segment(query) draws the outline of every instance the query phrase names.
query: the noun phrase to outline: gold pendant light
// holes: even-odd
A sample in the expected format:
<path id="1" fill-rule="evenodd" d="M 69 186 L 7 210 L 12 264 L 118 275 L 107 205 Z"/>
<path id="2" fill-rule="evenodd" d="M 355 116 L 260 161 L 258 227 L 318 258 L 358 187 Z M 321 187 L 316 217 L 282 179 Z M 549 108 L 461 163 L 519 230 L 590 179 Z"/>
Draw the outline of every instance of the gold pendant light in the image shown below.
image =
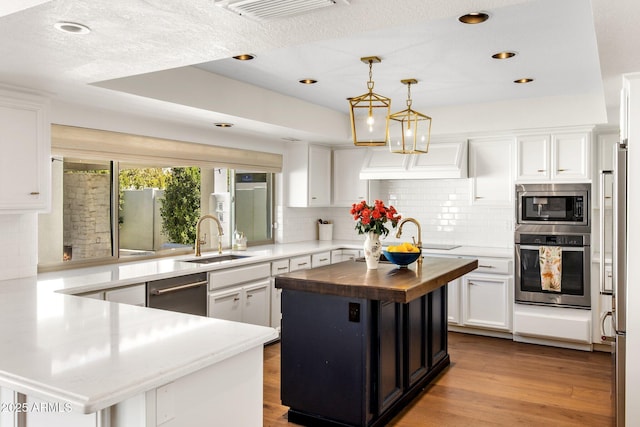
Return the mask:
<path id="1" fill-rule="evenodd" d="M 411 108 L 412 103 L 411 96 L 411 84 L 417 84 L 417 80 L 413 79 L 405 79 L 400 81 L 408 87 L 407 109 L 390 115 L 388 135 L 389 149 L 392 153 L 409 154 L 420 154 L 428 152 L 430 138 L 431 124 L 432 118 L 416 111 Z"/>
<path id="2" fill-rule="evenodd" d="M 374 83 L 372 80 L 372 64 L 381 62 L 380 57 L 362 57 L 361 61 L 369 64 L 369 80 L 367 83 L 368 93 L 353 98 L 349 98 L 350 108 L 350 118 L 354 145 L 359 146 L 382 146 L 386 145 L 391 100 L 373 92 Z"/>

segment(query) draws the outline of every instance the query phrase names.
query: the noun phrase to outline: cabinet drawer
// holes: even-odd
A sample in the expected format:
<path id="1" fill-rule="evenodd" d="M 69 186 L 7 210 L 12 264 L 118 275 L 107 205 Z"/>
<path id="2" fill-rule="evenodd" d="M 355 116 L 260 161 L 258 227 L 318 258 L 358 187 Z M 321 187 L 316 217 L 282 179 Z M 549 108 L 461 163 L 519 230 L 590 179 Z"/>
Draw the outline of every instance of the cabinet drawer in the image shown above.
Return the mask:
<path id="1" fill-rule="evenodd" d="M 290 260 L 286 259 L 285 260 L 281 260 L 275 261 L 271 263 L 271 276 L 276 276 L 276 275 L 285 273 L 289 272 L 289 261 Z"/>
<path id="2" fill-rule="evenodd" d="M 270 277 L 270 264 L 266 263 L 256 265 L 238 268 L 232 268 L 219 271 L 209 272 L 209 290 L 218 289 L 229 286 L 259 279 Z"/>
<path id="3" fill-rule="evenodd" d="M 502 274 L 512 274 L 513 272 L 512 266 L 513 264 L 511 259 L 503 258 L 498 258 L 478 257 L 478 268 L 472 273 L 479 273 Z"/>
<path id="4" fill-rule="evenodd" d="M 306 255 L 304 256 L 292 258 L 290 260 L 290 272 L 311 268 L 311 257 L 310 255 Z"/>
<path id="5" fill-rule="evenodd" d="M 325 252 L 321 253 L 313 254 L 311 258 L 311 265 L 313 268 L 321 266 L 328 265 L 331 263 L 331 256 L 330 252 Z"/>

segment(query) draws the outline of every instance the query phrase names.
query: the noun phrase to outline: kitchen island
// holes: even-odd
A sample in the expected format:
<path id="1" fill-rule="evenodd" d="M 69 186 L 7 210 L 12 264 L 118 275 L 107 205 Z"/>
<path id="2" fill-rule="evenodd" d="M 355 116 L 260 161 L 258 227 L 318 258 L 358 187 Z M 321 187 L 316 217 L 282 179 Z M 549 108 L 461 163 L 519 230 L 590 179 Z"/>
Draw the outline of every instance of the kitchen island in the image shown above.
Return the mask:
<path id="1" fill-rule="evenodd" d="M 392 264 L 380 264 L 378 270 L 368 270 L 365 263 L 353 261 L 276 276 L 275 286 L 282 289 L 281 378 L 281 398 L 284 405 L 289 406 L 288 421 L 307 425 L 382 426 L 405 406 L 450 363 L 447 347 L 447 283 L 477 268 L 477 260 L 426 257 L 420 267 L 416 262 L 409 268 L 399 268 Z"/>

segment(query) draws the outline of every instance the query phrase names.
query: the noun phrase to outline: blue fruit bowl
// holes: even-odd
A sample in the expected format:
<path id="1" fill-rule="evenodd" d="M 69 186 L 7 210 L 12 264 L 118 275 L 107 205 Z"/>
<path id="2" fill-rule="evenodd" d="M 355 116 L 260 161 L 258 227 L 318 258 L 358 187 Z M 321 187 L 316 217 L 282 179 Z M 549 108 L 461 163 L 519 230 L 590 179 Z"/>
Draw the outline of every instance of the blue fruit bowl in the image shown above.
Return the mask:
<path id="1" fill-rule="evenodd" d="M 402 268 L 406 268 L 410 264 L 416 261 L 422 255 L 421 251 L 419 252 L 389 252 L 386 250 L 382 250 L 383 253 L 386 259 Z"/>

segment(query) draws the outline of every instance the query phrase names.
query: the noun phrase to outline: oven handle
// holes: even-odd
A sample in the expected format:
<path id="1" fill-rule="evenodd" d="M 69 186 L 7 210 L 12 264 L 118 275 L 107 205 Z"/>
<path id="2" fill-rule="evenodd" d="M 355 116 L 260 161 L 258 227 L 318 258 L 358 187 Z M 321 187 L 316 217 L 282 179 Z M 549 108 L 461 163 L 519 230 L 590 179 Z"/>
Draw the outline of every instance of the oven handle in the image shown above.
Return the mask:
<path id="1" fill-rule="evenodd" d="M 532 250 L 539 250 L 540 247 L 551 246 L 555 246 L 553 245 L 515 245 L 517 246 L 521 249 Z M 585 251 L 584 247 L 570 247 L 560 246 L 562 249 L 562 251 L 573 252 L 583 252 Z"/>
<path id="2" fill-rule="evenodd" d="M 191 283 L 181 285 L 167 288 L 159 289 L 155 289 L 151 291 L 151 294 L 156 296 L 179 291 L 192 288 L 199 287 L 207 284 L 209 282 L 205 280 L 206 281 L 202 281 Z"/>

